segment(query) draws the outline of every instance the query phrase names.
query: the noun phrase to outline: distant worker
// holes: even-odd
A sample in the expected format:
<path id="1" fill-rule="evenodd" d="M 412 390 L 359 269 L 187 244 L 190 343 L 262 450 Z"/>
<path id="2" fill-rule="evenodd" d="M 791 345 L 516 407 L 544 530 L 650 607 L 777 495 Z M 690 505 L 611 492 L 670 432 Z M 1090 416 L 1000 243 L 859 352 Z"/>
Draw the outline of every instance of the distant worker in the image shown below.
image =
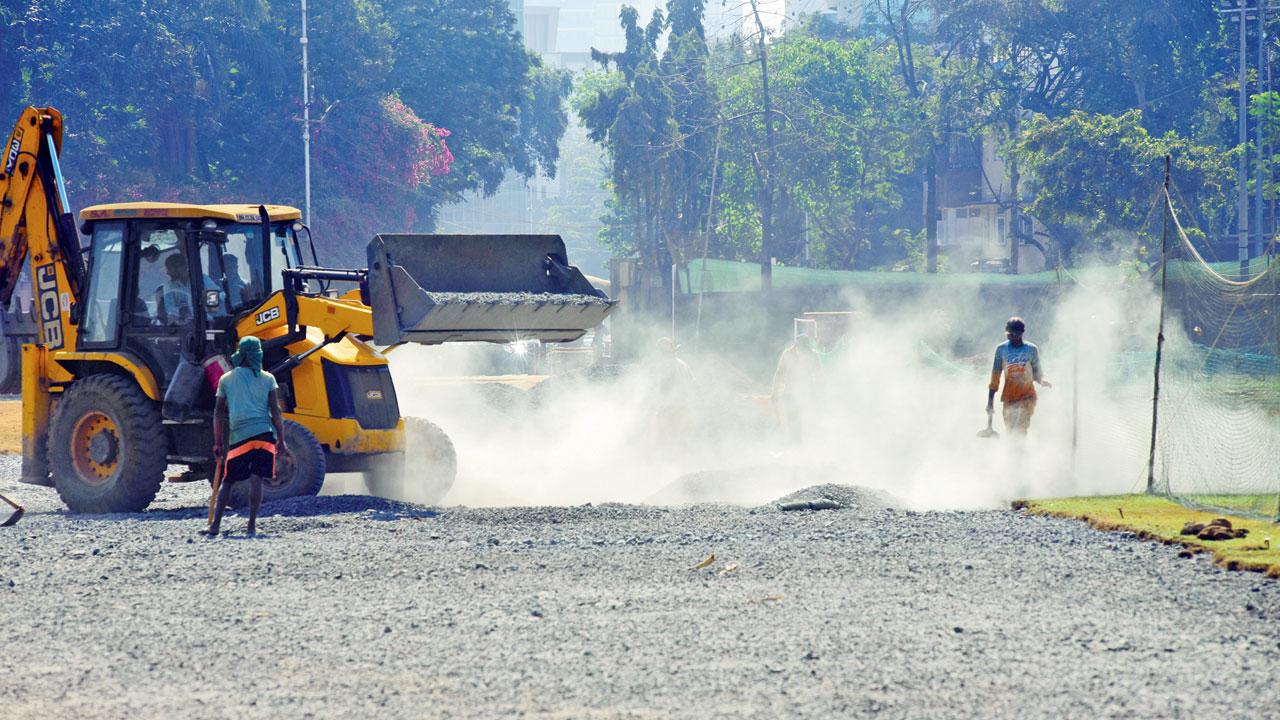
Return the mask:
<path id="1" fill-rule="evenodd" d="M 229 253 L 224 256 L 225 275 L 229 294 L 229 308 L 238 309 L 245 300 L 246 290 L 246 284 L 240 274 L 239 259 L 234 255 Z"/>
<path id="2" fill-rule="evenodd" d="M 240 339 L 237 351 L 231 357 L 233 369 L 219 379 L 214 420 L 214 460 L 221 465 L 221 481 L 216 483 L 213 514 L 205 534 L 212 538 L 218 534 L 222 516 L 228 504 L 232 486 L 245 480 L 250 483 L 248 536 L 256 535 L 256 521 L 263 494 L 262 482 L 275 476 L 277 455 L 286 451 L 283 433 L 283 422 L 277 397 L 278 387 L 274 375 L 263 370 L 263 352 L 260 340 L 254 336 Z M 228 424 L 230 432 L 228 449 Z"/>
<path id="3" fill-rule="evenodd" d="M 699 400 L 695 376 L 686 362 L 678 356 L 679 346 L 671 337 L 661 337 L 656 344 L 658 355 L 653 387 L 655 399 L 653 403 L 656 436 L 675 441 L 685 441 L 693 427 L 693 408 Z"/>
<path id="4" fill-rule="evenodd" d="M 1037 346 L 1023 340 L 1026 325 L 1020 317 L 1011 317 L 1005 325 L 1007 341 L 996 347 L 986 410 L 989 415 L 994 412 L 994 396 L 1000 388 L 1001 374 L 1005 375 L 1001 398 L 1003 405 L 1003 418 L 1006 428 L 1011 434 L 1024 435 L 1028 432 L 1031 419 L 1035 411 L 1037 397 L 1034 385 L 1038 383 L 1046 388 L 1052 387 L 1051 383 L 1044 379 Z"/>
<path id="5" fill-rule="evenodd" d="M 807 428 L 806 418 L 812 417 L 822 400 L 822 363 L 814 340 L 808 333 L 802 333 L 780 354 L 773 381 L 772 400 L 782 428 L 792 441 L 800 441 Z"/>
<path id="6" fill-rule="evenodd" d="M 662 337 L 657 342 L 657 347 L 662 358 L 663 368 L 663 376 L 660 380 L 661 384 L 679 390 L 690 390 L 694 382 L 694 375 L 686 362 L 678 356 L 679 345 L 671 337 Z"/>
<path id="7" fill-rule="evenodd" d="M 170 324 L 180 324 L 189 322 L 193 319 L 192 306 L 192 291 L 186 259 L 182 254 L 176 252 L 166 257 L 164 263 L 168 279 L 166 283 L 157 288 L 158 304 L 160 314 L 164 321 Z"/>

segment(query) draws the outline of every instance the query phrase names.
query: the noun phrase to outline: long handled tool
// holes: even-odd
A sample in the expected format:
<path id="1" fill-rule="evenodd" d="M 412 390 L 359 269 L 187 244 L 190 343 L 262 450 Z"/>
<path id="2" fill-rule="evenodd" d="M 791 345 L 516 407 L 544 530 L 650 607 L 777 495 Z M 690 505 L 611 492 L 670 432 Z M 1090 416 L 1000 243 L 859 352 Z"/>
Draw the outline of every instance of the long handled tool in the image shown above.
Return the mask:
<path id="1" fill-rule="evenodd" d="M 209 508 L 208 523 L 212 525 L 215 512 L 217 506 L 225 461 L 224 457 L 215 457 L 215 464 L 212 482 L 212 490 Z"/>
<path id="2" fill-rule="evenodd" d="M 0 494 L 0 500 L 12 507 L 14 511 L 10 517 L 0 524 L 0 527 L 7 527 L 15 525 L 23 515 L 25 511 L 23 507 L 4 496 Z"/>
<path id="3" fill-rule="evenodd" d="M 977 435 L 980 438 L 999 438 L 999 433 L 993 429 L 993 417 L 994 413 L 993 409 L 989 408 L 987 410 L 988 421 L 986 428 L 980 431 Z"/>

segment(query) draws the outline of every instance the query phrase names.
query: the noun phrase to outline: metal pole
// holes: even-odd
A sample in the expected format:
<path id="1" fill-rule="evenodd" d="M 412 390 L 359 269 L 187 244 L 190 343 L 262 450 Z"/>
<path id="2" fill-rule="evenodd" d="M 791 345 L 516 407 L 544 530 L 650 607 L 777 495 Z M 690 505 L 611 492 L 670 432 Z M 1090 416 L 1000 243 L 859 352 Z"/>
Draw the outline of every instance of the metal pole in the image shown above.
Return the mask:
<path id="1" fill-rule="evenodd" d="M 706 281 L 707 258 L 709 250 L 709 242 L 714 229 L 713 223 L 717 189 L 718 171 L 723 125 L 717 129 L 716 144 L 713 159 L 710 193 L 706 224 L 704 231 L 704 242 L 700 274 L 698 301 L 695 325 L 695 347 L 700 348 L 701 333 L 700 332 Z"/>
<path id="2" fill-rule="evenodd" d="M 302 31 L 300 42 L 302 49 L 303 94 L 304 104 L 303 108 L 304 176 L 304 214 L 308 227 L 313 227 L 311 203 L 311 136 L 308 47 L 307 0 L 301 0 L 301 11 Z"/>
<path id="3" fill-rule="evenodd" d="M 1165 298 L 1167 271 L 1169 217 L 1172 210 L 1169 194 L 1171 167 L 1171 157 L 1166 155 L 1166 168 L 1163 193 L 1164 205 L 1164 216 L 1162 240 L 1159 320 L 1154 371 L 1152 424 L 1147 477 L 1147 493 L 1154 491 L 1154 466 L 1157 443 L 1158 411 L 1162 354 L 1164 339 Z"/>
<path id="4" fill-rule="evenodd" d="M 1266 67 L 1266 80 L 1265 91 L 1270 93 L 1273 87 L 1272 70 L 1270 60 L 1270 50 L 1264 42 L 1265 51 L 1263 68 Z M 1273 198 L 1270 204 L 1269 211 L 1271 232 L 1274 232 L 1276 211 L 1275 204 L 1275 199 Z M 1266 145 L 1266 151 L 1261 156 L 1265 158 L 1270 156 L 1271 148 L 1270 140 Z M 1274 172 L 1268 170 L 1266 176 L 1269 181 L 1274 178 Z"/>
<path id="5" fill-rule="evenodd" d="M 1255 142 L 1256 146 L 1255 163 L 1255 224 L 1257 240 L 1255 255 L 1259 255 L 1264 251 L 1266 240 L 1264 227 L 1263 154 L 1263 135 L 1262 122 L 1258 120 L 1255 124 Z M 1266 0 L 1257 0 L 1258 22 L 1257 69 L 1255 84 L 1257 95 L 1264 92 L 1264 74 L 1265 60 L 1264 56 L 1266 41 Z"/>
<path id="6" fill-rule="evenodd" d="M 1078 451 L 1079 424 L 1079 322 L 1078 319 L 1076 331 L 1073 335 L 1072 360 L 1072 417 L 1071 440 L 1071 477 L 1075 479 L 1075 474 Z"/>
<path id="7" fill-rule="evenodd" d="M 674 344 L 677 339 L 676 333 L 677 323 L 677 300 L 678 278 L 678 264 L 673 263 L 671 267 L 671 338 Z"/>
<path id="8" fill-rule="evenodd" d="M 1280 295 L 1280 287 L 1277 287 L 1277 273 L 1271 266 L 1273 257 L 1269 254 L 1267 260 L 1267 271 L 1271 272 L 1272 284 L 1271 305 L 1270 309 L 1272 322 L 1273 342 L 1277 343 L 1276 352 L 1276 360 L 1280 364 L 1280 315 L 1276 312 L 1280 309 L 1277 305 L 1277 299 Z M 1280 491 L 1277 491 L 1277 506 L 1274 521 L 1280 524 Z"/>
<path id="9" fill-rule="evenodd" d="M 1247 156 L 1248 152 L 1247 99 L 1247 45 L 1246 41 L 1247 19 L 1245 0 L 1241 0 L 1239 14 L 1238 123 L 1238 143 L 1241 152 L 1238 161 L 1238 256 L 1241 279 L 1248 279 L 1249 246 L 1250 234 L 1249 230 L 1247 181 L 1248 175 Z"/>

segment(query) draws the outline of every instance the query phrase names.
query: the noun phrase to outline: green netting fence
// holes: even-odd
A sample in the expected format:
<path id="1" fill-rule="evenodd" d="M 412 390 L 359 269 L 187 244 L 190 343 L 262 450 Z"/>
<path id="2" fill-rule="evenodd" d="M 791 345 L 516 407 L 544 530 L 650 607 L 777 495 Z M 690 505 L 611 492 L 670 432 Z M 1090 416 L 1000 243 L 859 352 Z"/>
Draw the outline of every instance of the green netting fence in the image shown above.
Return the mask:
<path id="1" fill-rule="evenodd" d="M 1169 229 L 1163 263 L 1164 339 L 1160 357 L 1154 452 L 1150 466 L 1149 490 L 1191 505 L 1271 518 L 1280 517 L 1280 467 L 1274 454 L 1280 446 L 1280 287 L 1280 263 L 1274 263 L 1273 246 L 1242 273 L 1237 263 L 1208 263 L 1187 236 L 1166 196 Z"/>

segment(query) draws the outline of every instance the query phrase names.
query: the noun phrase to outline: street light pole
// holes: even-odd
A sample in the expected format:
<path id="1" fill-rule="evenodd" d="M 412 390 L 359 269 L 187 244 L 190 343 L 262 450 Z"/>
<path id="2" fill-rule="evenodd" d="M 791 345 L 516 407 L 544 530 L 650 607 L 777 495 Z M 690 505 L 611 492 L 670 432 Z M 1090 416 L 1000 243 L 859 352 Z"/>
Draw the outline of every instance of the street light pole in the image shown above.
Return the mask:
<path id="1" fill-rule="evenodd" d="M 1255 254 L 1260 256 L 1264 253 L 1267 239 L 1264 227 L 1265 218 L 1263 164 L 1264 166 L 1263 145 L 1263 123 L 1259 120 L 1255 125 L 1255 191 L 1254 226 L 1257 239 Z M 1259 0 L 1257 10 L 1257 61 L 1255 77 L 1256 94 L 1261 94 L 1265 91 L 1264 82 L 1266 35 L 1266 24 L 1267 2 Z"/>
<path id="2" fill-rule="evenodd" d="M 1259 24 L 1258 73 L 1258 90 L 1262 91 L 1262 76 L 1265 59 L 1266 34 L 1265 29 L 1266 13 L 1278 9 L 1274 0 L 1225 0 L 1219 12 L 1226 16 L 1234 16 L 1238 23 L 1239 64 L 1238 69 L 1238 145 L 1240 152 L 1237 171 L 1237 195 L 1238 255 L 1241 278 L 1247 278 L 1250 247 L 1252 236 L 1250 227 L 1248 181 L 1250 176 L 1249 161 L 1250 146 L 1248 131 L 1248 58 L 1247 54 L 1248 22 L 1252 19 L 1257 19 Z M 1262 201 L 1261 149 L 1262 145 L 1261 129 L 1259 124 L 1257 136 L 1257 191 L 1258 196 L 1255 223 L 1260 245 L 1265 244 L 1263 224 Z"/>
<path id="3" fill-rule="evenodd" d="M 1248 175 L 1247 157 L 1248 153 L 1247 110 L 1247 45 L 1246 41 L 1247 25 L 1245 0 L 1241 0 L 1239 15 L 1239 61 L 1238 78 L 1239 88 L 1238 111 L 1238 143 L 1240 150 L 1238 161 L 1238 256 L 1241 280 L 1248 278 L 1249 248 L 1250 234 L 1249 230 L 1247 181 Z"/>
<path id="4" fill-rule="evenodd" d="M 307 0 L 301 0 L 301 9 L 302 31 L 300 41 L 302 49 L 303 93 L 304 104 L 303 108 L 304 178 L 304 206 L 305 220 L 308 227 L 312 227 L 311 198 L 311 150 L 309 72 L 308 57 L 307 4 Z"/>

